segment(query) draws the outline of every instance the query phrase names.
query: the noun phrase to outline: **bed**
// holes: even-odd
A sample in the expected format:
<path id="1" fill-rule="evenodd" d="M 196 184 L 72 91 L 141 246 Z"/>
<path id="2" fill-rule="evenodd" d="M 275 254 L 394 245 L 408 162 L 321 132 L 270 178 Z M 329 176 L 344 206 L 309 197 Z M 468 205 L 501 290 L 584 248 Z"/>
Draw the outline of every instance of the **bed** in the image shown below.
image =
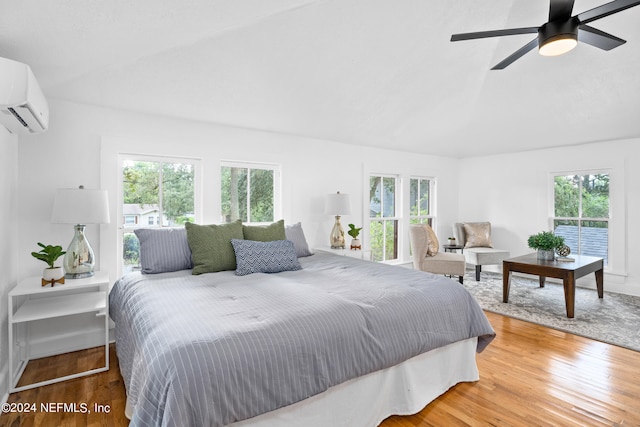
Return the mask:
<path id="1" fill-rule="evenodd" d="M 485 348 L 496 334 L 481 309 L 464 287 L 447 277 L 320 252 L 312 256 L 299 258 L 300 269 L 272 274 L 259 273 L 237 276 L 233 270 L 195 275 L 189 269 L 157 274 L 128 273 L 116 282 L 110 294 L 110 314 L 115 323 L 116 349 L 127 393 L 127 414 L 133 426 L 243 426 L 314 425 L 375 426 L 389 415 L 414 413 L 458 382 L 479 380 L 474 354 Z"/>

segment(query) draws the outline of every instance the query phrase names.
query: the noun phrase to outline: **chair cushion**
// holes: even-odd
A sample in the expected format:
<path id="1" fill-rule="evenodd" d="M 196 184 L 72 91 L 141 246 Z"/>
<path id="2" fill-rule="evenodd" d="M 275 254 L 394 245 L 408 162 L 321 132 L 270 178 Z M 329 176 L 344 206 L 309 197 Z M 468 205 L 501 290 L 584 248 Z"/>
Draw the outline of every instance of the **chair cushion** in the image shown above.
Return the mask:
<path id="1" fill-rule="evenodd" d="M 464 276 L 465 272 L 465 255 L 454 253 L 440 252 L 436 255 L 431 257 L 427 257 L 422 264 L 422 270 L 438 274 L 445 274 L 459 276 Z"/>
<path id="2" fill-rule="evenodd" d="M 468 263 L 475 265 L 482 265 L 501 264 L 503 260 L 509 258 L 510 254 L 509 252 L 504 250 L 491 248 L 475 247 L 477 248 L 469 248 L 464 250 L 464 254 Z"/>
<path id="3" fill-rule="evenodd" d="M 490 222 L 480 222 L 476 223 L 464 223 L 465 241 L 466 239 L 465 248 L 484 247 L 492 248 L 491 235 L 491 226 Z"/>

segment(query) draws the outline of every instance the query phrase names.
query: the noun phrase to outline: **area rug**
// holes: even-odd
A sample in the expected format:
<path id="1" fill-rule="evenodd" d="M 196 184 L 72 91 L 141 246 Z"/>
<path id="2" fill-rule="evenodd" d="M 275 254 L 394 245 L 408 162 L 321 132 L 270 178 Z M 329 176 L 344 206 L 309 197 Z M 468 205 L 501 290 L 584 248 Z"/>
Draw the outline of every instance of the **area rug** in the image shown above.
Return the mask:
<path id="1" fill-rule="evenodd" d="M 607 292 L 605 287 L 604 299 L 599 299 L 595 289 L 577 288 L 576 293 L 574 319 L 567 318 L 563 285 L 547 281 L 544 288 L 540 288 L 538 280 L 512 275 L 509 298 L 509 303 L 502 303 L 503 282 L 501 274 L 482 272 L 481 281 L 475 282 L 475 272 L 468 272 L 464 279 L 464 285 L 476 299 L 484 310 L 546 326 L 555 329 L 638 351 L 640 351 L 640 297 Z"/>

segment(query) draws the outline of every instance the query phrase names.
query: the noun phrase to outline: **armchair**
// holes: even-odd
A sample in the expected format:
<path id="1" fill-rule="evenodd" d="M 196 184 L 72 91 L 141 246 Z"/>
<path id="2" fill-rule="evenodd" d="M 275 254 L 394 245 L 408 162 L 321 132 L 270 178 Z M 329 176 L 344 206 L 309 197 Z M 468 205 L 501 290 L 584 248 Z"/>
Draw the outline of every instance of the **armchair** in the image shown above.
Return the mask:
<path id="1" fill-rule="evenodd" d="M 475 266 L 475 280 L 479 282 L 482 265 L 501 265 L 503 260 L 509 258 L 510 254 L 508 251 L 494 248 L 491 241 L 491 224 L 488 222 L 470 222 L 468 223 L 455 223 L 453 226 L 453 232 L 460 245 L 464 246 L 463 250 L 466 262 Z"/>
<path id="2" fill-rule="evenodd" d="M 413 258 L 414 269 L 439 274 L 454 276 L 458 276 L 459 283 L 463 284 L 463 279 L 465 271 L 465 257 L 461 254 L 441 252 L 437 251 L 438 241 L 429 225 L 425 224 L 413 224 L 409 226 L 409 235 Z"/>

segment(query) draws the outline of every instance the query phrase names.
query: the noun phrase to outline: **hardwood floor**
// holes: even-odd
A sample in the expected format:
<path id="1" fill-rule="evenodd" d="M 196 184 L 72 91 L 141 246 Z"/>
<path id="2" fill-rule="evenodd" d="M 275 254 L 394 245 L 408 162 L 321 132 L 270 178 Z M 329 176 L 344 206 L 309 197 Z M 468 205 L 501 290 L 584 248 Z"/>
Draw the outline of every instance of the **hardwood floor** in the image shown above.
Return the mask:
<path id="1" fill-rule="evenodd" d="M 383 421 L 381 427 L 452 426 L 640 426 L 640 353 L 494 314 L 486 313 L 498 335 L 491 345 L 477 357 L 481 378 L 479 382 L 458 384 L 417 414 L 403 417 L 395 416 Z M 10 395 L 9 402 L 36 403 L 39 412 L 3 414 L 0 418 L 0 426 L 127 426 L 129 421 L 124 417 L 125 392 L 118 366 L 113 344 L 110 353 L 111 371 Z M 61 366 L 88 366 L 102 363 L 103 352 L 99 348 L 33 361 L 27 369 L 32 371 L 31 375 L 42 375 Z M 39 410 L 39 404 L 48 402 L 86 403 L 91 410 L 91 414 L 62 412 L 45 414 Z M 94 413 L 94 403 L 110 408 L 110 413 Z"/>

